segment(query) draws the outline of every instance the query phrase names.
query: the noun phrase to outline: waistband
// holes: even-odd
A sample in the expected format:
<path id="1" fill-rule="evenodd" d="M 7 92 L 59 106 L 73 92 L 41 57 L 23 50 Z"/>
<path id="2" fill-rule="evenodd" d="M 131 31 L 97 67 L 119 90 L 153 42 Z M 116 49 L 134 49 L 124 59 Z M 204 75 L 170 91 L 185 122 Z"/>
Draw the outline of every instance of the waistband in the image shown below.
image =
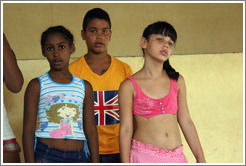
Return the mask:
<path id="1" fill-rule="evenodd" d="M 21 149 L 15 138 L 8 140 L 3 140 L 3 152 L 20 152 L 21 150 Z"/>
<path id="2" fill-rule="evenodd" d="M 83 148 L 78 149 L 74 150 L 65 150 L 56 148 L 42 142 L 38 140 L 37 139 L 37 143 L 36 148 L 39 149 L 50 149 L 50 150 L 62 153 L 73 153 L 84 152 Z"/>
<path id="3" fill-rule="evenodd" d="M 17 143 L 16 139 L 14 138 L 7 140 L 3 140 L 3 145 L 13 143 Z"/>
<path id="4" fill-rule="evenodd" d="M 138 141 L 134 139 L 132 139 L 131 146 L 131 150 L 135 150 L 141 152 L 146 153 L 157 156 L 177 156 L 183 154 L 183 145 L 181 145 L 177 147 L 174 149 L 168 150 L 170 149 L 165 149 L 149 144 L 145 144 L 140 141 Z"/>

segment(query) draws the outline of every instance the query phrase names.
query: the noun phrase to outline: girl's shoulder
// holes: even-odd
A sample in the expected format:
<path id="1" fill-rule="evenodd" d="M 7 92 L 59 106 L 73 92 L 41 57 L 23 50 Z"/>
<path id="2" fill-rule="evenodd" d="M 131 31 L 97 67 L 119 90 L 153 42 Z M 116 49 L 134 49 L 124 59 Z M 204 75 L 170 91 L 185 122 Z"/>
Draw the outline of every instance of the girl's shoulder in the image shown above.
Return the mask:
<path id="1" fill-rule="evenodd" d="M 128 77 L 132 77 L 134 75 L 127 77 L 121 84 L 119 88 L 119 91 L 121 91 L 124 90 L 122 91 L 129 90 L 133 90 L 134 89 L 131 79 Z"/>
<path id="2" fill-rule="evenodd" d="M 40 82 L 38 78 L 33 78 L 29 83 L 26 89 L 26 91 L 34 92 L 35 93 L 39 93 L 40 91 Z"/>
<path id="3" fill-rule="evenodd" d="M 29 85 L 35 86 L 39 86 L 40 85 L 40 81 L 39 78 L 32 78 L 34 79 L 30 80 Z"/>
<path id="4" fill-rule="evenodd" d="M 178 89 L 185 87 L 185 81 L 184 77 L 180 74 L 179 75 L 179 79 L 178 77 L 177 83 Z"/>
<path id="5" fill-rule="evenodd" d="M 83 84 L 84 87 L 87 83 L 88 84 L 86 80 L 76 76 L 75 75 L 71 73 L 71 74 L 73 78 L 72 83 L 81 84 Z"/>
<path id="6" fill-rule="evenodd" d="M 142 77 L 142 73 L 140 69 L 139 71 L 138 71 L 125 79 L 125 81 L 121 82 L 125 84 L 130 84 L 134 81 L 139 80 L 143 80 L 141 79 Z"/>
<path id="7" fill-rule="evenodd" d="M 182 82 L 184 82 L 184 78 L 180 73 L 177 81 L 177 83 Z"/>
<path id="8" fill-rule="evenodd" d="M 84 85 L 86 90 L 90 89 L 93 90 L 92 86 L 90 82 L 84 79 L 83 78 Z"/>
<path id="9" fill-rule="evenodd" d="M 129 77 L 133 77 L 131 76 L 127 77 L 121 84 L 120 87 L 122 87 L 129 86 L 131 83 L 131 81 Z"/>

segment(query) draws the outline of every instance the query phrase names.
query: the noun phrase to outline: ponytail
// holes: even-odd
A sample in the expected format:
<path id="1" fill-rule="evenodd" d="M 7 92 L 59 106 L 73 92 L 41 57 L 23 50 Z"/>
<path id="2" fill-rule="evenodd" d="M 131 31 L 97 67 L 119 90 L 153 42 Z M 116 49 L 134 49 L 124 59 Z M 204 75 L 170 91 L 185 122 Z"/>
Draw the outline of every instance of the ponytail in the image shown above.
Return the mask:
<path id="1" fill-rule="evenodd" d="M 173 68 L 172 67 L 169 62 L 169 59 L 167 60 L 163 63 L 163 70 L 165 70 L 167 74 L 170 79 L 173 79 L 177 81 L 179 77 L 179 72 L 175 72 L 177 71 Z"/>

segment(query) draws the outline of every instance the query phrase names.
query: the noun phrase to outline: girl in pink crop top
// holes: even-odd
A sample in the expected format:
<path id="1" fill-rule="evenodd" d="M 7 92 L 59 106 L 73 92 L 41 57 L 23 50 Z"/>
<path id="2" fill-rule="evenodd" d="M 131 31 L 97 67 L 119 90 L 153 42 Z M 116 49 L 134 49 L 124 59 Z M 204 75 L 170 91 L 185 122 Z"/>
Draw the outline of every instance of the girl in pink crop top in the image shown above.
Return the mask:
<path id="1" fill-rule="evenodd" d="M 196 129 L 191 119 L 186 99 L 186 88 L 184 78 L 170 66 L 169 60 L 175 43 L 177 38 L 177 34 L 173 26 L 166 22 L 160 21 L 147 26 L 144 31 L 140 42 L 144 55 L 144 64 L 142 69 L 138 71 L 132 76 L 128 77 L 120 86 L 119 91 L 120 128 L 119 135 L 121 162 L 132 163 L 186 163 L 188 162 L 183 152 L 183 146 L 179 128 L 180 127 L 197 162 L 206 162 Z"/>
<path id="2" fill-rule="evenodd" d="M 136 92 L 135 99 L 134 97 L 132 109 L 134 115 L 142 116 L 148 118 L 152 117 L 153 116 L 164 114 L 172 114 L 176 115 L 177 113 L 177 100 L 178 88 L 175 80 L 171 79 L 171 87 L 169 93 L 164 97 L 160 99 L 153 99 L 144 94 L 144 93 L 138 85 L 133 76 L 131 76 L 127 78 L 129 78 L 133 84 Z"/>

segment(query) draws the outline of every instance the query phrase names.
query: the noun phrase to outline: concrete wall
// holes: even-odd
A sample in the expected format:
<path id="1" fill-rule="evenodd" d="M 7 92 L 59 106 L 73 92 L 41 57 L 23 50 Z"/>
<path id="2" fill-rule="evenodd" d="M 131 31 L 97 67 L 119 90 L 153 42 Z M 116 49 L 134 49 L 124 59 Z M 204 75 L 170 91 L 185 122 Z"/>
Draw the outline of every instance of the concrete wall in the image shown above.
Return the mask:
<path id="1" fill-rule="evenodd" d="M 18 53 L 18 59 L 38 59 L 42 58 L 40 47 L 40 41 L 41 33 L 50 26 L 61 24 L 71 30 L 75 37 L 75 43 L 77 50 L 73 57 L 78 57 L 87 52 L 85 43 L 81 40 L 80 33 L 84 16 L 87 11 L 95 7 L 100 7 L 108 12 L 111 18 L 112 26 L 112 38 L 109 47 L 109 53 L 115 56 L 138 56 L 142 54 L 139 44 L 139 40 L 145 27 L 154 22 L 160 20 L 164 20 L 169 22 L 176 28 L 178 35 L 178 39 L 175 54 L 180 55 L 193 54 L 197 54 L 242 52 L 243 46 L 243 4 L 231 3 L 226 4 L 220 3 L 139 3 L 95 3 L 91 4 L 79 3 L 74 4 L 48 3 L 41 4 L 37 3 L 33 4 L 29 3 L 25 4 L 15 3 L 3 3 L 3 27 L 6 34 L 12 45 Z"/>
<path id="2" fill-rule="evenodd" d="M 196 126 L 205 155 L 208 163 L 243 163 L 243 53 L 238 53 L 236 54 L 220 54 L 190 55 L 182 56 L 174 55 L 170 60 L 171 65 L 184 76 L 187 88 L 187 100 L 191 116 Z M 23 115 L 23 102 L 24 94 L 27 84 L 31 79 L 40 75 L 49 69 L 48 62 L 45 60 L 19 60 L 18 63 L 24 75 L 25 81 L 23 88 L 20 93 L 16 94 L 11 93 L 4 87 L 4 96 L 5 104 L 10 122 L 19 143 L 21 143 Z M 141 68 L 143 63 L 143 57 L 121 57 L 119 59 L 129 64 L 135 72 Z M 184 148 L 184 152 L 190 162 L 196 162 L 186 142 L 183 138 Z M 21 156 L 23 160 L 23 155 L 21 152 Z"/>
<path id="3" fill-rule="evenodd" d="M 145 3 L 123 4 L 121 3 L 111 4 L 48 4 L 13 4 L 3 3 L 3 25 L 4 31 L 17 57 L 19 65 L 25 80 L 24 85 L 20 93 L 16 94 L 10 93 L 4 86 L 4 100 L 10 122 L 18 142 L 21 144 L 24 93 L 27 85 L 31 79 L 40 75 L 47 71 L 49 67 L 48 63 L 42 56 L 39 42 L 41 33 L 50 26 L 61 24 L 69 28 L 75 36 L 75 43 L 77 50 L 72 56 L 71 62 L 86 52 L 86 47 L 80 36 L 81 26 L 84 14 L 90 9 L 96 7 L 100 7 L 106 10 L 110 15 L 112 23 L 113 36 L 109 46 L 109 53 L 130 65 L 135 73 L 142 67 L 143 61 L 141 50 L 139 46 L 139 40 L 143 30 L 148 24 L 158 20 L 164 20 L 168 21 L 174 25 L 178 33 L 178 42 L 176 46 L 174 54 L 170 60 L 173 67 L 183 75 L 186 81 L 187 91 L 187 98 L 191 116 L 196 126 L 205 154 L 208 163 L 243 163 L 243 55 L 243 4 L 214 4 L 210 3 L 204 4 L 186 4 L 182 3 L 174 4 L 149 4 Z M 184 145 L 184 152 L 190 162 L 196 162 L 184 138 L 182 136 Z M 23 151 L 20 156 L 23 162 Z"/>

